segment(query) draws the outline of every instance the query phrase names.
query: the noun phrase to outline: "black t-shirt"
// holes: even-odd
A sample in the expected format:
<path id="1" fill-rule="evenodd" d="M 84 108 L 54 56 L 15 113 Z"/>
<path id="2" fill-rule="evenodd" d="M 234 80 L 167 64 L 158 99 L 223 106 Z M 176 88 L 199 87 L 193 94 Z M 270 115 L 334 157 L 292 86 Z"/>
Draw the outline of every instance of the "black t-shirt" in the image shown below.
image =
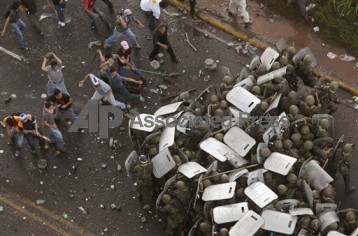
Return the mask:
<path id="1" fill-rule="evenodd" d="M 20 17 L 18 11 L 14 10 L 10 10 L 9 19 L 10 17 L 10 23 L 14 23 L 18 21 Z"/>
<path id="2" fill-rule="evenodd" d="M 60 4 L 60 0 L 52 0 L 53 4 L 55 5 L 59 5 Z"/>
<path id="3" fill-rule="evenodd" d="M 55 96 L 50 97 L 53 99 L 51 99 L 53 103 L 64 105 L 68 103 L 70 99 L 70 96 L 67 94 L 63 93 L 62 96 L 62 98 L 58 100 L 58 98 L 57 100 Z M 72 107 L 72 103 L 70 104 L 64 109 L 60 107 L 58 109 L 62 110 L 66 110 Z"/>
<path id="4" fill-rule="evenodd" d="M 28 9 L 28 13 L 31 15 L 36 13 L 37 12 L 37 8 L 36 5 L 35 0 L 21 0 L 21 3 Z"/>
<path id="5" fill-rule="evenodd" d="M 165 34 L 162 34 L 158 31 L 160 30 L 155 30 L 153 34 L 153 43 L 156 45 L 157 42 L 159 42 L 163 44 L 168 44 L 167 29 L 167 27 L 164 33 Z"/>
<path id="6" fill-rule="evenodd" d="M 130 47 L 126 50 L 124 51 L 122 47 L 117 51 L 119 52 L 117 52 L 119 57 L 124 57 L 126 60 L 130 54 L 131 56 L 132 51 L 132 47 Z M 118 60 L 118 65 L 121 66 L 125 66 L 126 64 L 121 63 L 119 59 Z"/>

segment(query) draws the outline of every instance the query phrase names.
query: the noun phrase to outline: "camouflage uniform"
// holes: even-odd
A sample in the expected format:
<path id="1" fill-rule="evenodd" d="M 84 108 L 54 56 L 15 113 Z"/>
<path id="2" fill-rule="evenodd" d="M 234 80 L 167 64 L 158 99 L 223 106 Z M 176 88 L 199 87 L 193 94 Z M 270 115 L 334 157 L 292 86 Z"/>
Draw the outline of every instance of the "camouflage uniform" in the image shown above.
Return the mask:
<path id="1" fill-rule="evenodd" d="M 314 78 L 312 73 L 313 69 L 311 65 L 312 59 L 309 55 L 306 55 L 303 59 L 303 60 L 299 62 L 298 67 L 298 74 L 301 78 L 305 85 L 313 88 L 316 84 L 316 82 Z"/>
<path id="2" fill-rule="evenodd" d="M 192 197 L 192 194 L 189 187 L 182 181 L 177 181 L 175 184 L 176 189 L 173 191 L 172 191 L 171 195 L 179 200 L 184 207 L 187 208 L 189 207 L 189 204 Z"/>
<path id="3" fill-rule="evenodd" d="M 180 232 L 182 235 L 183 231 L 183 226 L 185 219 L 185 211 L 182 205 L 179 200 L 171 198 L 172 197 L 168 194 L 164 194 L 162 198 L 163 203 L 164 201 L 164 206 L 160 208 L 160 212 L 165 212 L 169 214 L 167 218 L 167 228 L 166 233 L 170 235 L 174 235 L 175 232 Z"/>
<path id="4" fill-rule="evenodd" d="M 324 138 L 319 138 L 314 140 L 313 143 L 313 150 L 318 159 L 322 164 L 327 160 L 332 158 L 334 154 L 334 150 L 333 139 L 329 137 L 322 137 Z"/>
<path id="5" fill-rule="evenodd" d="M 334 81 L 328 86 L 330 87 L 323 87 L 319 89 L 318 95 L 321 105 L 321 113 L 333 114 L 338 108 L 336 104 L 339 104 L 338 97 L 336 93 L 336 92 L 338 88 L 338 83 Z"/>

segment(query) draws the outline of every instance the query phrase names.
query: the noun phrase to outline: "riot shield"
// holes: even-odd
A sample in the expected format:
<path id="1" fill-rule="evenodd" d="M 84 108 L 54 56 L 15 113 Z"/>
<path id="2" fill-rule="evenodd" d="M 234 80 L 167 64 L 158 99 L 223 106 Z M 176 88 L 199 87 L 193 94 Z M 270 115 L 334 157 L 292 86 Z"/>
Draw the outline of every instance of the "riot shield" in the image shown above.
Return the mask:
<path id="1" fill-rule="evenodd" d="M 227 100 L 240 110 L 244 112 L 249 113 L 255 108 L 255 106 L 261 102 L 261 100 L 251 93 L 245 89 L 241 87 L 235 87 L 231 90 L 230 90 L 226 97 Z"/>
<path id="2" fill-rule="evenodd" d="M 282 112 L 275 120 L 273 124 L 274 129 L 276 134 L 279 138 L 282 138 L 283 132 L 284 134 L 285 128 L 286 128 L 290 127 L 290 123 L 288 118 L 285 112 Z"/>
<path id="3" fill-rule="evenodd" d="M 229 176 L 229 182 L 232 182 L 237 181 L 235 180 L 242 176 L 246 173 L 248 173 L 248 170 L 246 169 L 240 169 L 242 170 L 238 170 L 230 173 Z"/>
<path id="4" fill-rule="evenodd" d="M 265 114 L 274 109 L 278 107 L 281 97 L 282 94 L 280 92 L 274 99 L 271 103 L 267 110 L 266 109 Z"/>
<path id="5" fill-rule="evenodd" d="M 128 176 L 131 177 L 130 169 L 134 161 L 138 161 L 138 155 L 136 151 L 135 150 L 131 152 L 128 156 L 125 162 L 125 168 Z"/>
<path id="6" fill-rule="evenodd" d="M 275 45 L 276 49 L 281 53 L 284 52 L 282 51 L 288 47 L 287 42 L 288 41 L 284 38 L 280 38 Z"/>
<path id="7" fill-rule="evenodd" d="M 160 137 L 159 144 L 159 152 L 160 152 L 166 148 L 167 148 L 173 145 L 175 141 L 175 127 L 164 127 Z"/>
<path id="8" fill-rule="evenodd" d="M 302 49 L 293 56 L 292 60 L 295 65 L 299 65 L 298 64 L 306 55 L 310 55 L 312 59 L 311 66 L 314 67 L 317 65 L 317 60 L 314 55 L 310 48 L 306 47 Z"/>
<path id="9" fill-rule="evenodd" d="M 294 164 L 297 160 L 297 159 L 278 152 L 273 152 L 266 160 L 264 164 L 264 168 L 271 171 L 285 176 L 285 174 L 286 176 Z"/>
<path id="10" fill-rule="evenodd" d="M 345 220 L 345 216 L 347 212 L 354 212 L 357 217 L 358 215 L 358 211 L 357 209 L 349 208 L 345 208 L 347 209 L 343 209 L 337 212 L 337 214 L 340 220 Z"/>
<path id="11" fill-rule="evenodd" d="M 337 207 L 337 204 L 331 203 L 316 203 L 316 215 L 320 215 L 318 214 L 328 211 L 336 211 Z"/>
<path id="12" fill-rule="evenodd" d="M 198 95 L 195 99 L 195 101 L 201 101 L 205 100 L 205 96 L 207 96 L 207 95 L 210 91 L 210 90 L 213 86 L 211 85 L 209 86 Z"/>
<path id="13" fill-rule="evenodd" d="M 210 176 L 212 172 L 217 170 L 218 161 L 217 160 L 213 162 L 212 162 L 209 167 L 208 167 L 206 172 L 204 176 L 205 177 L 209 176 L 209 174 Z"/>
<path id="14" fill-rule="evenodd" d="M 244 131 L 238 127 L 234 125 L 224 136 L 224 142 L 241 156 L 244 157 L 256 143 L 256 140 L 254 139 L 250 136 Z"/>
<path id="15" fill-rule="evenodd" d="M 253 211 L 249 209 L 244 215 L 230 230 L 229 233 L 230 236 L 253 236 L 261 227 L 264 223 L 264 219 L 259 215 Z"/>
<path id="16" fill-rule="evenodd" d="M 238 203 L 227 205 L 219 206 L 214 208 L 213 211 L 213 219 L 216 224 L 220 224 L 237 221 L 241 219 L 248 210 L 249 210 L 247 202 L 240 202 L 242 203 Z"/>
<path id="17" fill-rule="evenodd" d="M 268 71 L 272 68 L 271 67 L 275 61 L 279 56 L 279 53 L 277 52 L 273 49 L 269 47 L 265 49 L 265 50 L 262 54 L 260 58 L 262 64 L 265 65 L 267 71 Z"/>
<path id="18" fill-rule="evenodd" d="M 290 209 L 289 212 L 290 215 L 294 216 L 309 215 L 314 215 L 314 214 L 312 210 L 313 209 L 307 208 L 293 208 L 295 209 Z"/>
<path id="19" fill-rule="evenodd" d="M 299 201 L 296 199 L 283 199 L 285 200 L 278 201 L 275 206 L 276 210 L 284 212 L 290 211 L 289 210 L 294 208 L 298 205 Z"/>
<path id="20" fill-rule="evenodd" d="M 300 170 L 299 174 L 299 178 L 305 179 L 315 190 L 320 191 L 326 187 L 327 187 L 329 183 L 333 181 L 333 178 L 323 169 L 319 166 L 316 161 L 312 160 L 308 162 L 303 164 Z"/>
<path id="21" fill-rule="evenodd" d="M 178 171 L 184 175 L 189 178 L 191 178 L 201 173 L 205 173 L 207 171 L 204 167 L 199 164 L 195 162 L 186 162 L 188 163 L 184 163 L 178 167 Z"/>
<path id="22" fill-rule="evenodd" d="M 303 188 L 306 198 L 308 204 L 311 209 L 313 209 L 313 195 L 312 190 L 305 180 L 302 181 L 303 187 Z"/>
<path id="23" fill-rule="evenodd" d="M 179 120 L 176 127 L 177 130 L 182 133 L 187 134 L 188 127 L 190 120 L 194 120 L 192 119 L 196 116 L 190 112 L 185 112 L 179 119 Z"/>
<path id="24" fill-rule="evenodd" d="M 153 173 L 156 178 L 160 178 L 162 177 L 176 166 L 176 164 L 168 148 L 166 148 L 164 149 L 151 159 Z"/>
<path id="25" fill-rule="evenodd" d="M 289 214 L 276 211 L 269 210 L 265 210 L 261 213 L 261 217 L 264 219 L 264 223 L 261 228 L 268 231 L 276 232 L 284 234 L 289 235 L 293 234 L 298 218 L 297 216 L 293 216 Z"/>
<path id="26" fill-rule="evenodd" d="M 316 126 L 317 125 L 319 124 L 322 119 L 327 119 L 329 121 L 329 125 L 328 132 L 330 137 L 334 137 L 334 117 L 330 115 L 326 114 L 314 114 L 312 117 L 312 124 Z"/>
<path id="27" fill-rule="evenodd" d="M 326 227 L 335 222 L 339 222 L 339 219 L 336 212 L 334 211 L 327 211 L 318 215 L 318 218 L 321 223 L 321 231 L 323 232 L 326 228 Z"/>
<path id="28" fill-rule="evenodd" d="M 244 193 L 257 205 L 261 208 L 263 208 L 274 200 L 278 198 L 278 196 L 268 187 L 263 183 L 261 182 L 256 182 L 245 188 Z"/>
<path id="29" fill-rule="evenodd" d="M 233 197 L 235 193 L 236 184 L 238 184 L 235 182 L 231 182 L 227 183 L 214 185 L 209 186 L 205 188 L 202 196 L 202 200 L 205 201 L 213 201 L 220 200 L 229 199 Z"/>
<path id="30" fill-rule="evenodd" d="M 267 147 L 270 141 L 273 137 L 277 136 L 275 131 L 274 128 L 275 127 L 270 127 L 264 132 L 263 136 L 263 140 Z"/>
<path id="31" fill-rule="evenodd" d="M 214 138 L 210 137 L 209 138 L 200 143 L 200 148 L 204 151 L 216 158 L 218 160 L 222 162 L 225 162 L 227 159 L 227 155 L 231 153 L 235 153 L 236 152 L 223 143 Z"/>
<path id="32" fill-rule="evenodd" d="M 258 77 L 257 81 L 257 85 L 261 85 L 274 79 L 285 75 L 287 72 L 287 66 L 286 66 L 284 67 L 283 67 L 268 73 Z"/>
<path id="33" fill-rule="evenodd" d="M 258 170 L 251 171 L 243 175 L 247 177 L 247 185 L 249 186 L 254 183 L 257 182 L 265 183 L 263 174 L 268 171 L 264 169 L 256 169 Z"/>
<path id="34" fill-rule="evenodd" d="M 346 235 L 341 233 L 337 231 L 331 231 L 329 232 L 328 232 L 327 236 L 346 236 Z"/>
<path id="35" fill-rule="evenodd" d="M 257 161 L 259 164 L 263 164 L 265 160 L 262 156 L 261 158 L 260 151 L 260 150 L 267 147 L 265 144 L 266 143 L 262 143 L 262 142 L 258 144 L 256 152 L 257 157 Z"/>
<path id="36" fill-rule="evenodd" d="M 238 82 L 233 86 L 236 87 L 241 87 L 247 89 L 245 90 L 250 90 L 254 85 L 254 84 L 251 78 L 248 78 L 244 79 Z"/>
<path id="37" fill-rule="evenodd" d="M 250 70 L 252 71 L 256 69 L 261 63 L 260 61 L 260 57 L 259 56 L 255 56 L 251 61 L 249 67 Z"/>
<path id="38" fill-rule="evenodd" d="M 179 107 L 183 102 L 181 101 L 182 102 L 178 102 L 166 105 L 159 108 L 154 114 L 154 116 L 161 116 L 174 113 L 175 112 L 176 112 Z"/>

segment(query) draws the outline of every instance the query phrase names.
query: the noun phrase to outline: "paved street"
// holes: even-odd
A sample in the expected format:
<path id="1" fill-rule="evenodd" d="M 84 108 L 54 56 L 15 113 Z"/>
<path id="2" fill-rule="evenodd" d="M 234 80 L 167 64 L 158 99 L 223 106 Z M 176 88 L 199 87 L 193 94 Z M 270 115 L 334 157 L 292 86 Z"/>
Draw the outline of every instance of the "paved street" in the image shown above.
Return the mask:
<path id="1" fill-rule="evenodd" d="M 13 147 L 7 145 L 7 138 L 2 135 L 0 139 L 0 169 L 0 205 L 5 209 L 0 214 L 0 235 L 122 235 L 164 235 L 165 223 L 155 212 L 154 199 L 146 198 L 142 203 L 134 198 L 132 185 L 124 170 L 124 161 L 133 148 L 128 138 L 128 121 L 126 117 L 120 128 L 110 129 L 109 135 L 119 142 L 125 144 L 125 148 L 110 149 L 107 139 L 99 139 L 97 133 L 68 133 L 69 124 L 61 120 L 60 129 L 63 133 L 68 153 L 55 156 L 53 147 L 48 151 L 44 151 L 38 154 L 48 160 L 48 168 L 41 172 L 37 167 L 37 159 L 31 155 L 29 147 L 25 144 L 26 148 L 22 157 L 15 159 Z M 91 62 L 96 52 L 96 47 L 88 48 L 89 43 L 98 40 L 102 42 L 112 33 L 102 25 L 98 33 L 91 31 L 89 19 L 82 9 L 81 1 L 69 0 L 65 14 L 71 16 L 72 21 L 62 29 L 58 29 L 56 19 L 48 18 L 40 22 L 45 34 L 43 38 L 36 34 L 25 15 L 20 15 L 28 25 L 25 36 L 31 50 L 24 54 L 18 49 L 15 36 L 9 27 L 5 37 L 0 38 L 0 46 L 25 57 L 29 62 L 25 63 L 0 52 L 0 117 L 17 112 L 25 112 L 33 114 L 41 120 L 42 106 L 45 100 L 40 97 L 46 93 L 47 76 L 40 70 L 44 54 L 51 51 L 60 57 L 63 62 L 66 87 L 74 100 L 74 110 L 78 114 L 94 92 L 88 81 L 83 87 L 78 87 L 78 82 L 89 72 L 99 74 L 99 60 L 98 56 Z M 146 75 L 149 81 L 144 87 L 143 95 L 147 101 L 143 104 L 133 103 L 131 107 L 142 113 L 151 114 L 170 100 L 160 102 L 160 96 L 149 91 L 161 84 L 166 84 L 169 88 L 164 91 L 164 97 L 193 88 L 198 89 L 192 96 L 196 95 L 209 85 L 219 85 L 223 76 L 220 69 L 212 73 L 204 69 L 204 59 L 211 58 L 218 61 L 218 67 L 224 66 L 230 69 L 231 74 L 235 75 L 241 71 L 242 65 L 250 62 L 253 55 L 239 55 L 234 48 L 192 29 L 191 24 L 204 29 L 229 42 L 238 43 L 236 39 L 199 21 L 195 23 L 187 18 L 178 18 L 162 13 L 170 28 L 170 40 L 179 59 L 179 64 L 172 63 L 168 54 L 164 52 L 164 62 L 158 71 L 167 73 L 179 72 L 180 76 L 164 80 L 161 76 Z M 350 142 L 357 142 L 358 124 L 357 111 L 348 104 L 341 104 L 339 110 L 335 115 L 335 138 L 344 133 Z M 151 32 L 146 28 L 132 27 L 143 49 L 135 50 L 134 58 L 139 68 L 152 70 L 148 56 L 152 49 Z M 338 198 L 342 208 L 349 207 L 358 208 L 358 191 L 348 196 L 344 194 L 344 187 L 341 178 L 335 184 Z M 131 8 L 134 14 L 146 25 L 147 21 L 139 8 L 139 1 L 115 1 L 115 9 Z M 355 147 L 352 163 L 351 178 L 354 185 L 358 186 L 358 159 L 358 149 Z M 110 15 L 106 6 L 99 0 L 98 4 L 114 25 L 116 15 Z M 185 41 L 187 33 L 198 53 L 194 51 Z M 340 90 L 339 94 L 344 102 L 352 96 Z M 13 93 L 18 97 L 6 105 L 4 101 Z M 39 14 L 50 11 L 38 2 Z M 148 212 L 142 209 L 145 204 L 150 204 L 152 209 Z M 11 1 L 5 0 L 0 3 L 1 10 Z M 167 12 L 177 13 L 176 8 L 168 7 Z M 46 200 L 39 205 L 35 202 L 40 199 Z M 113 51 L 117 51 L 118 45 L 113 46 Z M 115 204 L 117 208 L 112 210 L 111 204 Z M 122 166 L 122 171 L 117 170 L 118 165 Z M 144 216 L 147 222 L 140 220 Z M 132 78 L 131 73 L 126 74 Z"/>

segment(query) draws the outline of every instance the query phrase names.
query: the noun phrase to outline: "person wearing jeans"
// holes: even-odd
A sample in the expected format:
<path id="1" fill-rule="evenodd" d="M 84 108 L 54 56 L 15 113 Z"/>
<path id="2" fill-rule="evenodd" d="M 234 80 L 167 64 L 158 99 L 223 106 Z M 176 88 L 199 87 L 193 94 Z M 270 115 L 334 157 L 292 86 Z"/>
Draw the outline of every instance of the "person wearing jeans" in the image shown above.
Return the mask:
<path id="1" fill-rule="evenodd" d="M 111 29 L 111 25 L 106 18 L 105 14 L 100 10 L 96 4 L 95 0 L 83 0 L 83 4 L 85 11 L 91 20 L 91 28 L 95 30 L 98 30 L 98 28 L 96 24 L 98 17 L 101 19 L 107 28 L 107 29 Z"/>
<path id="2" fill-rule="evenodd" d="M 59 20 L 58 24 L 60 27 L 64 27 L 65 25 L 65 18 L 64 14 L 65 2 L 64 0 L 52 0 L 53 4 L 53 6 L 51 5 L 50 0 L 46 0 L 48 5 L 50 9 L 51 8 L 55 10 Z"/>
<path id="3" fill-rule="evenodd" d="M 0 36 L 4 36 L 8 25 L 10 24 L 13 30 L 16 35 L 20 49 L 25 50 L 29 50 L 29 48 L 27 47 L 23 33 L 24 29 L 26 28 L 26 24 L 20 19 L 19 11 L 22 7 L 20 3 L 18 2 L 14 2 L 11 6 L 9 11 L 6 14 L 6 20 L 4 24 L 3 30 Z"/>
<path id="4" fill-rule="evenodd" d="M 59 89 L 55 89 L 53 95 L 50 99 L 57 109 L 56 110 L 54 117 L 55 120 L 59 120 L 62 117 L 66 117 L 70 118 L 71 123 L 72 123 L 78 118 L 74 111 L 72 107 L 72 98 L 69 94 L 64 93 Z"/>
<path id="5" fill-rule="evenodd" d="M 30 22 L 34 28 L 37 33 L 42 36 L 44 35 L 44 34 L 39 24 L 39 22 L 37 16 L 37 8 L 35 0 L 21 0 L 24 10 L 25 9 Z"/>
<path id="6" fill-rule="evenodd" d="M 43 116 L 43 123 L 44 127 L 48 128 L 48 129 L 50 136 L 50 140 L 56 144 L 57 149 L 55 153 L 57 155 L 61 153 L 59 152 L 65 152 L 64 147 L 64 143 L 63 139 L 62 134 L 59 130 L 55 122 L 54 115 L 54 107 L 52 103 L 53 102 L 47 101 L 44 106 L 42 114 Z"/>

